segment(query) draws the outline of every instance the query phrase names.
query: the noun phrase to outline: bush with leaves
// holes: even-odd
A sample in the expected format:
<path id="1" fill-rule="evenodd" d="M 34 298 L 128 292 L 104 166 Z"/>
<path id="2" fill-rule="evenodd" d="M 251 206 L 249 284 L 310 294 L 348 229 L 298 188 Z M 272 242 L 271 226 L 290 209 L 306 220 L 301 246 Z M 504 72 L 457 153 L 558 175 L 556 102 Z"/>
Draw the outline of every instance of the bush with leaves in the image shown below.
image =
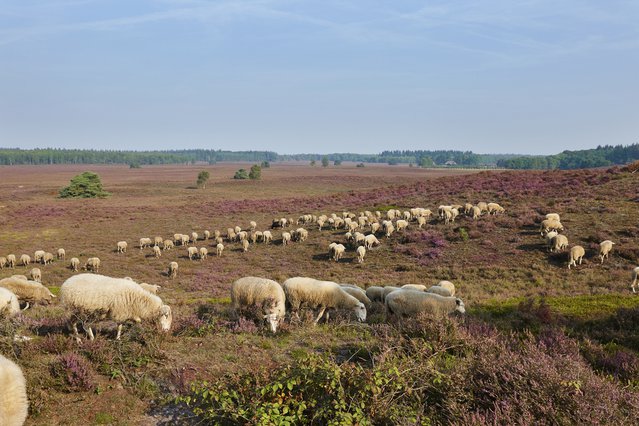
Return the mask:
<path id="1" fill-rule="evenodd" d="M 253 180 L 259 180 L 261 177 L 261 167 L 258 165 L 256 164 L 252 166 L 249 173 L 249 178 Z"/>
<path id="2" fill-rule="evenodd" d="M 236 179 L 248 179 L 249 177 L 248 172 L 244 169 L 242 168 L 237 171 L 236 172 L 233 178 Z"/>
<path id="3" fill-rule="evenodd" d="M 203 189 L 207 188 L 206 187 L 206 183 L 209 179 L 211 174 L 207 171 L 202 171 L 198 174 L 196 183 L 198 187 L 200 187 Z"/>
<path id="4" fill-rule="evenodd" d="M 59 194 L 60 198 L 89 198 L 106 197 L 111 194 L 103 190 L 102 184 L 99 176 L 95 173 L 87 171 L 72 178 L 69 185 L 61 190 Z"/>

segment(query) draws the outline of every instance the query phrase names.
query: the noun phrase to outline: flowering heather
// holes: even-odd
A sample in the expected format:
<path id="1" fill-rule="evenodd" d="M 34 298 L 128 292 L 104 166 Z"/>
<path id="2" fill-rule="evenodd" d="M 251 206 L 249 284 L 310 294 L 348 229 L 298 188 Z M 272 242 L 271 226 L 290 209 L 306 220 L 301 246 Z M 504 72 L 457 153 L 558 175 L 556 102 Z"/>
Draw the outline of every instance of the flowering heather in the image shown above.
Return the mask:
<path id="1" fill-rule="evenodd" d="M 448 243 L 444 237 L 440 232 L 433 230 L 418 230 L 416 231 L 410 231 L 405 234 L 395 249 L 398 252 L 409 256 L 418 260 L 418 264 L 425 265 L 441 256 Z"/>
<path id="2" fill-rule="evenodd" d="M 69 352 L 62 355 L 58 356 L 52 367 L 52 374 L 56 377 L 62 378 L 68 386 L 70 390 L 89 390 L 93 389 L 95 385 L 93 376 L 94 376 L 91 366 L 85 358 L 78 354 L 73 352 Z"/>

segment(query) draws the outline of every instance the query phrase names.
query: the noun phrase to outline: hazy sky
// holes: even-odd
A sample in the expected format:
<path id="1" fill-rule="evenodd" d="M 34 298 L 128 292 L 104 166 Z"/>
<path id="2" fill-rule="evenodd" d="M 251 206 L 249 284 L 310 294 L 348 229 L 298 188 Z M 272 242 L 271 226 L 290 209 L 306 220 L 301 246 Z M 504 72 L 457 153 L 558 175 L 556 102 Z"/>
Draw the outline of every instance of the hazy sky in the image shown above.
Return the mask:
<path id="1" fill-rule="evenodd" d="M 319 152 L 379 152 L 385 149 L 460 149 L 478 152 L 551 153 L 606 144 L 639 143 L 639 0 L 441 0 L 429 1 L 265 0 L 261 1 L 149 0 L 0 0 L 0 147 L 56 147 L 114 149 L 168 149 L 193 148 L 274 150 L 280 153 Z"/>

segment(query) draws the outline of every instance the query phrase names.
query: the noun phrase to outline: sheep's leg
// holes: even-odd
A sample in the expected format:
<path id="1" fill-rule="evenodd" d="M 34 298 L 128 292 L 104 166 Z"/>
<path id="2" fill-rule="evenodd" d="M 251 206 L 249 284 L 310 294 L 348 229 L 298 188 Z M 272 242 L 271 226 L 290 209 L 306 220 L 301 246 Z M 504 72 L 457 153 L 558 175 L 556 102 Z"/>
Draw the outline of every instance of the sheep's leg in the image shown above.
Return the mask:
<path id="1" fill-rule="evenodd" d="M 317 317 L 314 321 L 314 324 L 317 324 L 321 318 L 323 316 L 326 309 L 326 307 L 321 307 L 320 311 Z"/>
<path id="2" fill-rule="evenodd" d="M 77 343 L 81 343 L 81 339 L 79 335 L 79 332 L 77 326 L 77 321 L 73 321 L 75 322 L 72 322 L 72 330 L 74 334 L 75 340 L 76 338 Z"/>
<path id="3" fill-rule="evenodd" d="M 116 340 L 120 340 L 122 330 L 123 326 L 123 324 L 118 324 L 116 339 Z"/>
<path id="4" fill-rule="evenodd" d="M 93 341 L 95 338 L 94 334 L 91 327 L 89 325 L 87 332 L 87 333 L 89 337 L 89 339 Z"/>

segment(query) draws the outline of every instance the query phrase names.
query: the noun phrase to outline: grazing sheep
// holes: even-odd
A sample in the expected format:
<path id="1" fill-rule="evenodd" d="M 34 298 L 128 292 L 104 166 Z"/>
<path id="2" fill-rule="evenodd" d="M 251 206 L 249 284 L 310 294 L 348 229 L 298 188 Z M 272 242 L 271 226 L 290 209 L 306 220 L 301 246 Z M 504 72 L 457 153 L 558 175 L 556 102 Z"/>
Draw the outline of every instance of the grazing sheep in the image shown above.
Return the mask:
<path id="1" fill-rule="evenodd" d="M 601 264 L 602 262 L 603 264 L 604 258 L 607 258 L 615 243 L 609 240 L 606 240 L 600 243 L 600 245 L 599 256 L 601 260 Z"/>
<path id="2" fill-rule="evenodd" d="M 341 289 L 347 293 L 354 297 L 359 301 L 364 304 L 365 308 L 368 310 L 372 304 L 371 300 L 367 296 L 365 291 L 361 288 L 357 286 L 349 284 L 340 284 Z"/>
<path id="3" fill-rule="evenodd" d="M 139 286 L 145 290 L 153 294 L 157 294 L 160 290 L 162 287 L 159 285 L 144 283 L 139 283 Z"/>
<path id="4" fill-rule="evenodd" d="M 191 241 L 194 245 L 198 240 L 199 236 L 197 232 L 192 232 L 191 235 Z"/>
<path id="5" fill-rule="evenodd" d="M 224 249 L 224 245 L 222 243 L 218 243 L 216 246 L 216 254 L 218 257 L 222 256 L 223 251 Z"/>
<path id="6" fill-rule="evenodd" d="M 175 233 L 173 236 L 173 240 L 175 245 L 176 245 L 182 242 L 182 234 L 178 233 Z"/>
<path id="7" fill-rule="evenodd" d="M 37 282 L 41 282 L 42 278 L 41 271 L 39 268 L 32 268 L 30 272 L 30 275 L 32 280 Z"/>
<path id="8" fill-rule="evenodd" d="M 554 220 L 558 222 L 560 222 L 560 215 L 556 213 L 549 213 L 545 215 L 545 218 L 549 220 Z"/>
<path id="9" fill-rule="evenodd" d="M 364 246 L 366 249 L 370 249 L 375 245 L 380 245 L 379 241 L 374 234 L 369 234 L 364 237 Z"/>
<path id="10" fill-rule="evenodd" d="M 25 378 L 20 367 L 12 361 L 0 355 L 0 424 L 4 426 L 22 426 L 26 420 L 28 413 L 28 403 Z"/>
<path id="11" fill-rule="evenodd" d="M 16 256 L 13 254 L 9 254 L 6 256 L 8 268 L 9 267 L 11 268 L 15 268 L 16 260 Z"/>
<path id="12" fill-rule="evenodd" d="M 113 320 L 118 324 L 116 340 L 120 340 L 123 323 L 131 320 L 138 322 L 145 320 L 155 320 L 163 331 L 169 331 L 172 320 L 171 308 L 163 303 L 159 297 L 145 290 L 133 281 L 93 274 L 78 274 L 67 279 L 60 288 L 60 299 L 62 304 L 73 313 L 71 323 L 76 341 L 81 342 L 76 323 L 94 317 Z M 93 330 L 85 324 L 84 326 L 90 339 L 94 339 Z"/>
<path id="13" fill-rule="evenodd" d="M 177 276 L 178 268 L 178 263 L 174 261 L 169 263 L 167 275 L 170 277 L 168 278 L 174 278 Z"/>
<path id="14" fill-rule="evenodd" d="M 31 258 L 30 256 L 26 254 L 22 254 L 20 258 L 20 263 L 24 266 L 28 266 L 31 262 Z"/>
<path id="15" fill-rule="evenodd" d="M 4 269 L 4 268 L 7 264 L 7 258 L 2 256 L 1 258 L 0 256 L 0 269 Z"/>
<path id="16" fill-rule="evenodd" d="M 635 293 L 636 293 L 635 287 L 636 287 L 639 277 L 639 267 L 637 267 L 633 269 L 632 273 L 632 277 L 631 288 L 634 294 Z"/>
<path id="17" fill-rule="evenodd" d="M 477 207 L 479 207 L 481 212 L 488 212 L 488 204 L 485 202 L 478 202 L 477 205 Z"/>
<path id="18" fill-rule="evenodd" d="M 504 213 L 505 209 L 497 203 L 488 203 L 487 206 L 489 215 L 490 214 L 495 215 L 500 213 Z"/>
<path id="19" fill-rule="evenodd" d="M 43 257 L 42 260 L 42 262 L 44 265 L 52 263 L 54 259 L 54 255 L 52 253 L 48 252 L 46 252 Z"/>
<path id="20" fill-rule="evenodd" d="M 290 233 L 288 232 L 283 232 L 282 235 L 282 245 L 286 246 L 291 240 L 292 237 Z"/>
<path id="21" fill-rule="evenodd" d="M 336 244 L 333 248 L 333 257 L 334 261 L 338 262 L 341 258 L 343 255 L 345 251 L 345 246 L 341 244 Z"/>
<path id="22" fill-rule="evenodd" d="M 471 211 L 472 219 L 474 220 L 478 219 L 481 215 L 481 209 L 477 206 L 472 206 Z"/>
<path id="23" fill-rule="evenodd" d="M 97 273 L 98 272 L 99 272 L 100 263 L 101 263 L 99 258 L 95 257 L 90 257 L 92 258 L 88 258 L 83 269 Z"/>
<path id="24" fill-rule="evenodd" d="M 560 222 L 555 220 L 546 219 L 541 222 L 540 228 L 540 232 L 542 236 L 546 233 L 550 232 L 552 230 L 561 231 L 565 230 L 563 226 Z"/>
<path id="25" fill-rule="evenodd" d="M 376 234 L 380 230 L 381 226 L 379 222 L 373 222 L 372 224 L 371 222 L 370 229 L 372 234 Z"/>
<path id="26" fill-rule="evenodd" d="M 248 240 L 244 239 L 241 244 L 242 244 L 242 246 L 243 252 L 247 252 L 249 248 L 249 244 L 250 245 Z"/>
<path id="27" fill-rule="evenodd" d="M 437 286 L 442 287 L 448 290 L 451 294 L 451 296 L 455 296 L 456 291 L 455 286 L 452 282 L 445 280 L 441 280 L 437 285 Z"/>
<path id="28" fill-rule="evenodd" d="M 365 235 L 359 232 L 355 232 L 353 236 L 353 238 L 355 246 L 364 245 L 365 243 Z"/>
<path id="29" fill-rule="evenodd" d="M 198 249 L 195 247 L 188 247 L 187 252 L 188 250 L 188 256 L 189 260 L 193 261 L 194 257 L 196 258 L 198 255 Z"/>
<path id="30" fill-rule="evenodd" d="M 125 241 L 120 241 L 118 242 L 117 243 L 117 252 L 120 253 L 126 253 L 127 247 L 128 247 L 128 243 Z"/>
<path id="31" fill-rule="evenodd" d="M 576 268 L 577 260 L 581 266 L 582 262 L 582 259 L 585 255 L 585 250 L 582 246 L 576 245 L 570 249 L 570 255 L 569 259 L 568 268 L 569 270 L 573 264 Z"/>
<path id="32" fill-rule="evenodd" d="M 425 290 L 429 293 L 437 294 L 444 297 L 452 297 L 453 295 L 449 289 L 438 285 L 434 285 Z"/>
<path id="33" fill-rule="evenodd" d="M 438 316 L 443 316 L 455 312 L 465 313 L 465 306 L 461 299 L 453 297 L 444 297 L 437 294 L 403 289 L 391 293 L 385 299 L 385 305 L 388 313 L 400 316 L 405 315 L 411 316 L 419 314 L 423 312 L 432 314 Z"/>
<path id="34" fill-rule="evenodd" d="M 302 228 L 298 228 L 298 229 L 292 232 L 292 237 L 297 241 L 301 242 L 305 241 L 308 237 L 308 232 L 306 229 Z"/>
<path id="35" fill-rule="evenodd" d="M 265 244 L 269 244 L 272 240 L 272 235 L 270 231 L 266 230 L 267 231 L 263 231 L 262 236 L 263 241 Z"/>
<path id="36" fill-rule="evenodd" d="M 18 297 L 19 301 L 34 304 L 50 304 L 55 296 L 44 286 L 41 283 L 20 278 L 11 277 L 0 280 L 0 287 L 6 288 L 12 292 Z"/>
<path id="37" fill-rule="evenodd" d="M 257 309 L 258 320 L 266 320 L 269 324 L 271 331 L 275 334 L 279 322 L 283 320 L 285 315 L 286 296 L 280 284 L 272 280 L 264 278 L 250 276 L 241 278 L 232 283 L 231 288 L 231 303 L 233 308 L 238 315 L 245 311 L 251 312 Z"/>
<path id="38" fill-rule="evenodd" d="M 366 321 L 366 306 L 356 298 L 345 292 L 338 283 L 327 281 L 320 281 L 312 278 L 302 277 L 294 277 L 285 281 L 282 286 L 287 300 L 291 307 L 291 311 L 295 316 L 299 318 L 298 311 L 302 305 L 307 306 L 312 309 L 319 308 L 319 313 L 314 321 L 315 325 L 321 319 L 327 309 L 350 309 L 355 313 L 359 321 Z M 326 312 L 326 320 L 330 315 Z"/>
<path id="39" fill-rule="evenodd" d="M 426 291 L 426 286 L 421 284 L 406 284 L 401 286 L 402 289 L 411 289 L 419 291 Z"/>
<path id="40" fill-rule="evenodd" d="M 257 227 L 257 223 L 254 221 L 250 221 L 249 224 L 249 229 L 254 232 Z"/>
<path id="41" fill-rule="evenodd" d="M 158 246 L 153 246 L 153 253 L 156 258 L 158 258 L 162 256 L 162 252 L 160 247 Z"/>
<path id="42" fill-rule="evenodd" d="M 202 261 L 208 257 L 208 249 L 205 247 L 200 247 L 199 252 L 199 256 Z"/>
<path id="43" fill-rule="evenodd" d="M 567 248 L 569 244 L 568 239 L 565 235 L 561 234 L 557 234 L 559 235 L 554 236 L 551 241 L 551 252 L 559 251 L 563 250 Z"/>
<path id="44" fill-rule="evenodd" d="M 357 255 L 357 259 L 358 263 L 362 263 L 366 254 L 366 250 L 364 246 L 359 246 L 356 251 Z"/>
<path id="45" fill-rule="evenodd" d="M 404 220 L 397 220 L 395 225 L 396 225 L 397 232 L 405 229 L 408 227 L 408 221 Z"/>
<path id="46" fill-rule="evenodd" d="M 383 297 L 382 301 L 384 301 L 387 295 L 391 293 L 400 289 L 399 287 L 393 286 L 384 286 L 383 289 Z"/>
<path id="47" fill-rule="evenodd" d="M 155 246 L 159 246 L 163 244 L 164 239 L 160 236 L 155 236 L 153 241 L 153 245 Z"/>
<path id="48" fill-rule="evenodd" d="M 558 235 L 558 232 L 554 230 L 552 230 L 547 233 L 544 238 L 545 238 L 545 242 L 548 250 L 550 251 L 552 250 L 553 238 Z"/>
<path id="49" fill-rule="evenodd" d="M 419 216 L 415 218 L 416 219 L 418 227 L 419 228 L 421 229 L 426 223 L 427 222 L 425 217 Z"/>
<path id="50" fill-rule="evenodd" d="M 382 302 L 383 304 L 384 298 L 384 288 L 380 286 L 372 286 L 367 288 L 365 292 L 367 297 L 373 302 Z"/>
<path id="51" fill-rule="evenodd" d="M 151 239 L 151 238 L 144 237 L 139 239 L 139 246 L 140 250 L 151 246 L 153 242 Z"/>
<path id="52" fill-rule="evenodd" d="M 34 263 L 40 263 L 42 260 L 43 255 L 44 257 L 45 252 L 44 250 L 38 250 L 34 252 L 34 257 L 33 259 Z"/>
<path id="53" fill-rule="evenodd" d="M 221 236 L 221 232 L 218 230 L 214 230 L 213 237 L 214 238 L 222 237 Z"/>
<path id="54" fill-rule="evenodd" d="M 391 238 L 390 237 L 393 233 L 395 231 L 395 227 L 391 224 L 388 224 L 385 230 L 385 234 L 387 238 Z"/>
<path id="55" fill-rule="evenodd" d="M 19 299 L 12 291 L 3 287 L 0 287 L 0 319 L 6 317 L 10 318 L 14 316 L 20 312 Z"/>
<path id="56" fill-rule="evenodd" d="M 185 234 L 181 234 L 181 245 L 184 246 L 188 245 L 190 240 L 190 239 L 189 235 Z"/>
<path id="57" fill-rule="evenodd" d="M 163 241 L 163 250 L 171 250 L 174 246 L 173 240 L 167 239 Z"/>
<path id="58" fill-rule="evenodd" d="M 234 229 L 234 231 L 236 234 L 242 231 L 242 228 L 239 226 L 235 226 Z"/>
<path id="59" fill-rule="evenodd" d="M 210 237 L 210 231 L 208 230 L 204 230 L 203 234 L 203 238 L 206 242 Z"/>
<path id="60" fill-rule="evenodd" d="M 27 276 L 19 274 L 15 274 L 10 277 L 11 278 L 25 280 L 25 281 L 28 280 Z"/>
<path id="61" fill-rule="evenodd" d="M 218 244 L 223 244 L 224 241 L 222 237 L 216 237 L 215 239 L 215 243 Z"/>
<path id="62" fill-rule="evenodd" d="M 248 240 L 248 232 L 244 231 L 241 231 L 237 233 L 236 236 L 237 241 L 241 241 Z"/>
<path id="63" fill-rule="evenodd" d="M 74 257 L 70 259 L 70 263 L 69 268 L 73 270 L 74 272 L 78 272 L 80 266 L 80 262 L 78 258 Z"/>

